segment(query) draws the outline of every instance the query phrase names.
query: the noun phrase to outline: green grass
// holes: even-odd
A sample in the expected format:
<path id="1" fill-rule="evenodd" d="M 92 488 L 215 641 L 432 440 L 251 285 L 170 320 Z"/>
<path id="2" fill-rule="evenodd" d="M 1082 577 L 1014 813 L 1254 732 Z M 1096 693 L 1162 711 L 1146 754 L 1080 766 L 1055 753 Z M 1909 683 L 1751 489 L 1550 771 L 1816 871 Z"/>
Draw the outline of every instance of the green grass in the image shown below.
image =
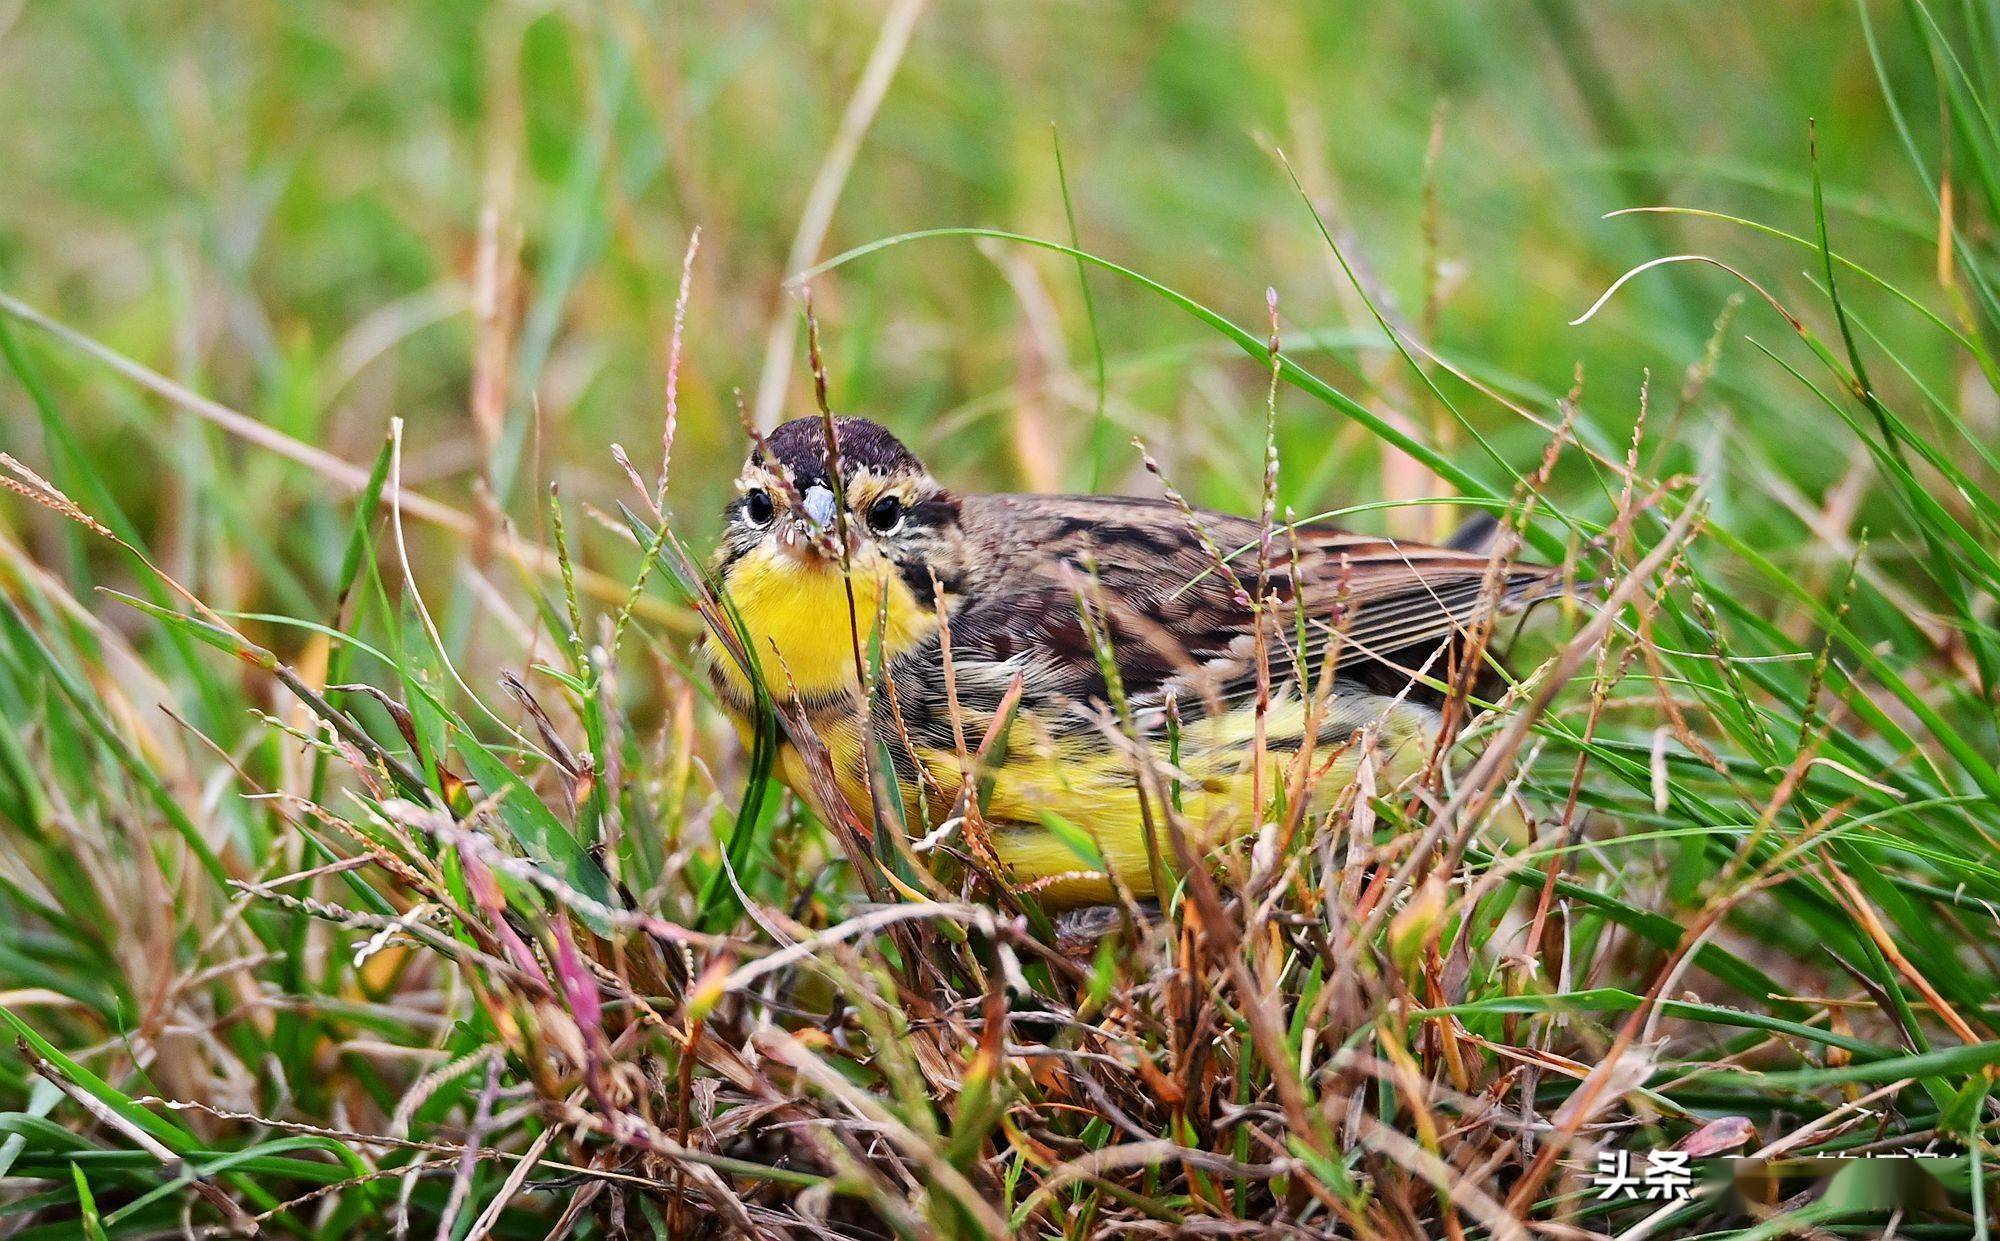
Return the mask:
<path id="1" fill-rule="evenodd" d="M 882 26 L 908 7 L 0 6 L 0 439 L 19 498 L 0 513 L 0 1226 L 22 1237 L 132 1237 L 257 1226 L 279 1235 L 811 1235 L 1093 1235 L 1243 1218 L 1333 1237 L 1516 1236 L 1524 1219 L 1629 1236 L 1988 1235 L 2000 1024 L 2000 260 L 2000 10 L 1979 0 L 1743 7 L 1538 1 L 1517 6 L 929 6 L 866 128 L 806 273 L 786 261 Z M 834 406 L 885 421 L 959 487 L 1158 491 L 1133 437 L 1195 503 L 1258 512 L 1270 411 L 1277 508 L 1420 537 L 1481 506 L 1507 514 L 1532 558 L 1573 564 L 1588 590 L 1507 639 L 1518 684 L 1430 776 L 1194 872 L 1160 922 L 1064 957 L 1035 903 L 908 848 L 934 825 L 815 819 L 768 777 L 779 711 L 747 749 L 720 722 L 688 652 L 699 626 L 731 627 L 697 570 L 743 447 L 734 391 L 750 405 L 809 274 Z M 1931 1153 L 1932 1190 L 1904 1201 L 1878 1166 L 1665 1208 L 1595 1199 L 1593 1160 L 1728 1131 L 1733 1154 Z M 680 368 L 670 371 L 683 252 L 698 225 Z M 670 387 L 676 412 L 664 514 L 651 508 Z M 776 391 L 791 414 L 814 408 L 803 356 Z"/>

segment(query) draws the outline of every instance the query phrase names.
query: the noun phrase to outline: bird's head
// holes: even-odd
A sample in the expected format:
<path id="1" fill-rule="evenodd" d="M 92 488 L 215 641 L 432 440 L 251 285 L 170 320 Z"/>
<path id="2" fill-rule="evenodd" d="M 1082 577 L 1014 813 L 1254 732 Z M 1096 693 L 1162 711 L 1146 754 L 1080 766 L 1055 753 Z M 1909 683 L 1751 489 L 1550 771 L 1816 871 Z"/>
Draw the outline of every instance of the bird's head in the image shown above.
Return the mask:
<path id="1" fill-rule="evenodd" d="M 930 600 L 932 575 L 949 582 L 956 565 L 959 504 L 896 437 L 879 425 L 858 417 L 834 418 L 831 446 L 824 418 L 807 417 L 780 424 L 752 452 L 736 481 L 737 497 L 727 505 L 720 559 L 725 574 L 745 559 L 790 566 L 796 571 L 851 569 L 873 575 L 888 572 L 900 576 L 919 600 Z"/>

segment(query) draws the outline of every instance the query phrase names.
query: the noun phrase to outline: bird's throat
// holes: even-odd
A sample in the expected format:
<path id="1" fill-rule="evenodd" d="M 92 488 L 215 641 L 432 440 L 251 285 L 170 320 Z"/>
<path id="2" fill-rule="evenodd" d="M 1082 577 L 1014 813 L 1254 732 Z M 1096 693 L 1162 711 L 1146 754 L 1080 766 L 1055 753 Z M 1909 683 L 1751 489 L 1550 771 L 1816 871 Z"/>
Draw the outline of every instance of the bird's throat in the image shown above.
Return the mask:
<path id="1" fill-rule="evenodd" d="M 858 685 L 856 651 L 867 661 L 879 628 L 881 659 L 892 659 L 935 629 L 935 614 L 917 602 L 900 578 L 877 556 L 844 568 L 837 562 L 804 558 L 760 547 L 739 558 L 727 571 L 723 583 L 752 640 L 752 654 L 768 692 L 782 703 L 796 694 L 809 708 L 849 703 Z M 742 669 L 710 642 L 710 653 L 723 691 L 746 705 L 751 691 Z"/>

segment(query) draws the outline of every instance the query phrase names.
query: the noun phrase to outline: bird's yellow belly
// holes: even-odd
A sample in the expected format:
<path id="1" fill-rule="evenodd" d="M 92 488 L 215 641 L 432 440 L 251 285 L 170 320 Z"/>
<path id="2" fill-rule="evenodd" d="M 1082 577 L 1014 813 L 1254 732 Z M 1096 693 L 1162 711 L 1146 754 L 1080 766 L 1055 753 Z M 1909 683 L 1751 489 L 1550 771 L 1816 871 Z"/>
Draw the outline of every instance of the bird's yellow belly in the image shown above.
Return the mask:
<path id="1" fill-rule="evenodd" d="M 1154 756 L 1179 810 L 1142 802 L 1128 757 L 1102 753 L 1086 757 L 1049 752 L 1006 765 L 996 779 L 985 809 L 993 850 L 1018 883 L 1033 884 L 1043 904 L 1054 909 L 1107 901 L 1115 895 L 1112 877 L 1139 897 L 1159 895 L 1147 844 L 1148 824 L 1167 881 L 1181 871 L 1169 822 L 1180 823 L 1190 854 L 1201 859 L 1255 827 L 1285 793 L 1297 753 L 1301 710 L 1294 704 L 1277 704 L 1268 719 L 1260 780 L 1251 733 L 1255 720 L 1247 710 L 1192 727 L 1183 739 L 1178 766 L 1169 770 L 1164 746 Z M 1437 721 L 1424 709 L 1374 699 L 1374 705 L 1343 703 L 1343 709 L 1380 721 L 1370 734 L 1384 785 L 1423 764 Z M 1319 747 L 1311 757 L 1310 810 L 1324 809 L 1351 783 L 1364 751 L 1361 746 Z M 1089 836 L 1110 875 L 1045 826 L 1044 814 L 1055 815 Z"/>
<path id="2" fill-rule="evenodd" d="M 1268 812 L 1290 779 L 1303 712 L 1296 703 L 1278 703 L 1267 718 L 1262 780 L 1256 774 L 1253 718 L 1248 710 L 1192 726 L 1182 739 L 1178 767 L 1169 768 L 1164 745 L 1154 755 L 1179 809 L 1143 804 L 1129 759 L 1082 740 L 1055 741 L 1032 719 L 1017 720 L 982 810 L 987 842 L 1013 882 L 1031 887 L 1043 905 L 1057 909 L 1111 900 L 1116 881 L 1141 898 L 1159 895 L 1146 839 L 1148 823 L 1168 882 L 1181 871 L 1169 823 L 1179 822 L 1191 853 L 1201 859 L 1255 826 L 1259 798 Z M 1333 704 L 1353 727 L 1369 723 L 1380 779 L 1385 786 L 1423 764 L 1436 718 L 1421 708 L 1366 697 Z M 826 750 L 842 798 L 865 823 L 874 817 L 858 718 L 829 712 L 814 721 L 815 737 Z M 960 795 L 959 758 L 950 751 L 922 750 L 919 756 L 931 781 L 923 791 L 904 783 L 899 789 L 911 831 L 939 822 Z M 1361 746 L 1319 748 L 1312 757 L 1311 809 L 1324 809 L 1351 781 L 1364 753 Z M 794 791 L 817 805 L 815 786 L 805 760 L 787 743 L 780 755 L 781 774 Z M 1103 866 L 1047 825 L 1051 816 L 1089 838 Z"/>

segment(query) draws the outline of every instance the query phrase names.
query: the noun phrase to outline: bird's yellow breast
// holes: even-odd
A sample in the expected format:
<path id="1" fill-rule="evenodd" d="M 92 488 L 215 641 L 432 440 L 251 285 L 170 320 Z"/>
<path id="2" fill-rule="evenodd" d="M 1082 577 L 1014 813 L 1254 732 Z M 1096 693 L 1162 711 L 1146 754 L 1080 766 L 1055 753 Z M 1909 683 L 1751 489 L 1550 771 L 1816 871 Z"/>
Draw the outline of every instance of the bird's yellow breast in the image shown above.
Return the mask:
<path id="1" fill-rule="evenodd" d="M 809 724 L 826 755 L 842 797 L 864 819 L 874 813 L 868 783 L 856 658 L 870 659 L 878 633 L 880 657 L 885 662 L 912 647 L 937 626 L 936 613 L 920 604 L 886 561 L 874 556 L 850 564 L 845 572 L 837 563 L 802 560 L 782 551 L 758 547 L 735 561 L 724 574 L 724 585 L 747 634 L 760 680 L 775 701 L 803 703 Z M 710 637 L 704 648 L 724 704 L 747 745 L 752 725 L 754 694 L 743 668 Z M 816 806 L 818 793 L 805 760 L 788 740 L 777 754 L 778 774 L 795 793 Z"/>
<path id="2" fill-rule="evenodd" d="M 745 627 L 763 684 L 775 699 L 786 702 L 795 693 L 810 706 L 854 692 L 858 686 L 856 650 L 866 659 L 879 624 L 882 659 L 891 659 L 927 635 L 936 627 L 935 613 L 918 602 L 887 561 L 875 555 L 857 559 L 845 573 L 839 563 L 806 559 L 761 546 L 736 560 L 724 574 L 724 585 Z M 733 658 L 716 649 L 711 639 L 707 653 L 733 706 L 747 706 L 751 696 L 748 680 Z"/>

